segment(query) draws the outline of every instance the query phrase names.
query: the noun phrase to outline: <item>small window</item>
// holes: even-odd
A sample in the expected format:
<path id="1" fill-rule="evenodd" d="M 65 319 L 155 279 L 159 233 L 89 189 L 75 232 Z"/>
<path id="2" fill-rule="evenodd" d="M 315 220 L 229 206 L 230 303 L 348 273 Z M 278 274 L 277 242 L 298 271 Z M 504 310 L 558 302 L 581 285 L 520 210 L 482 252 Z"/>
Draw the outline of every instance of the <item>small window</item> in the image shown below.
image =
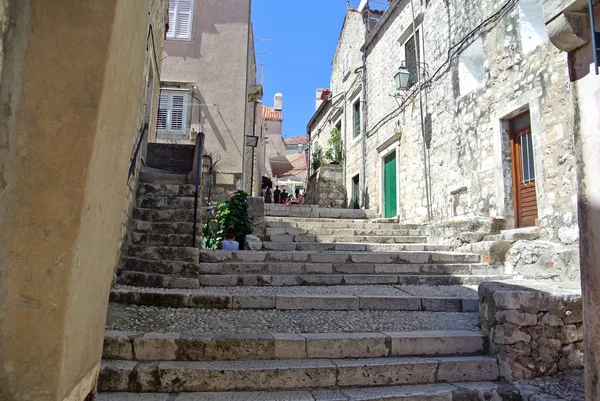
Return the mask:
<path id="1" fill-rule="evenodd" d="M 176 92 L 162 91 L 160 95 L 157 123 L 157 130 L 159 131 L 173 133 L 185 133 L 186 125 L 187 94 L 184 92 Z"/>
<path id="2" fill-rule="evenodd" d="M 354 130 L 353 131 L 353 137 L 355 138 L 359 136 L 360 135 L 361 127 L 361 118 L 360 103 L 360 99 L 353 104 L 353 121 L 354 125 L 353 126 Z"/>
<path id="3" fill-rule="evenodd" d="M 342 64 L 342 69 L 343 77 L 345 78 L 350 72 L 350 52 L 348 49 L 344 54 Z"/>
<path id="4" fill-rule="evenodd" d="M 193 0 L 169 0 L 169 29 L 167 33 L 167 38 L 176 39 L 190 39 L 191 37 L 193 14 Z"/>
<path id="5" fill-rule="evenodd" d="M 410 87 L 417 83 L 419 78 L 420 47 L 419 35 L 419 31 L 416 31 L 415 35 L 412 36 L 405 42 L 404 47 L 405 62 L 407 70 L 410 72 L 410 75 L 408 83 L 408 87 Z"/>

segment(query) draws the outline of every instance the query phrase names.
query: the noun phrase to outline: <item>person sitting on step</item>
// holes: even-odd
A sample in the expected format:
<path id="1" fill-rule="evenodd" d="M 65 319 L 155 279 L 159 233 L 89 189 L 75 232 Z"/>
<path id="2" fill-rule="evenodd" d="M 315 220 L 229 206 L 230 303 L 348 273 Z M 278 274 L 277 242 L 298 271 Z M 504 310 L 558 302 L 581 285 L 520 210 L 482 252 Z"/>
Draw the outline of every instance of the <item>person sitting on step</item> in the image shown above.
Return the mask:
<path id="1" fill-rule="evenodd" d="M 231 231 L 229 231 L 226 236 L 226 240 L 221 242 L 220 247 L 220 249 L 225 250 L 239 250 L 239 244 L 235 239 L 235 235 L 236 234 Z"/>

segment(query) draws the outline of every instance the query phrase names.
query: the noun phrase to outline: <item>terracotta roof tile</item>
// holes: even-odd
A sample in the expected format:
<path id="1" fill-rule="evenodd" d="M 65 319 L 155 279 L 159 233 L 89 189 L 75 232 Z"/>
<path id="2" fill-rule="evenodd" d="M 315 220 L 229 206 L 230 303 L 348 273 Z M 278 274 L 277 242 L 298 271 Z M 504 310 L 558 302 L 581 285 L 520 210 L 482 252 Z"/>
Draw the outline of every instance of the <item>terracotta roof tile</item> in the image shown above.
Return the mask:
<path id="1" fill-rule="evenodd" d="M 282 120 L 282 111 L 280 110 L 276 110 L 272 107 L 263 107 L 263 117 L 264 119 L 277 120 Z"/>
<path id="2" fill-rule="evenodd" d="M 298 137 L 293 137 L 285 140 L 285 143 L 288 144 L 301 144 L 308 143 L 307 138 L 302 136 L 296 136 Z"/>

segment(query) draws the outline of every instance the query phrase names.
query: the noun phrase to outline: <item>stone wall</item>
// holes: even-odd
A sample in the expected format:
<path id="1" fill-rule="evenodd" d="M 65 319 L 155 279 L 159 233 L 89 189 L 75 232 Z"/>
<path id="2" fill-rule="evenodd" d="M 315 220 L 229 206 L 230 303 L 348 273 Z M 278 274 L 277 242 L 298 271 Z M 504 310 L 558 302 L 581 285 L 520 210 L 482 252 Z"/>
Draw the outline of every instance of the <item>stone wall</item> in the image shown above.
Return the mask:
<path id="1" fill-rule="evenodd" d="M 18 400 L 81 401 L 94 389 L 100 367 L 106 312 L 111 281 L 129 205 L 125 201 L 136 186 L 136 178 L 128 179 L 128 171 L 143 122 L 156 120 L 155 108 L 158 86 L 148 90 L 149 74 L 154 52 L 161 54 L 168 1 L 163 0 L 82 2 L 56 0 L 52 2 L 3 1 L 10 16 L 8 27 L 0 29 L 3 62 L 0 80 L 0 339 L 0 400 Z"/>
<path id="2" fill-rule="evenodd" d="M 580 290 L 576 289 L 547 286 L 542 286 L 538 282 L 521 281 L 513 283 L 484 283 L 479 286 L 480 316 L 482 329 L 490 341 L 490 353 L 498 357 L 501 378 L 508 381 L 551 375 L 561 371 L 583 368 L 583 316 Z"/>
<path id="3" fill-rule="evenodd" d="M 195 163 L 194 156 L 196 145 L 178 144 L 156 143 L 149 143 L 148 148 L 146 164 L 149 167 L 160 169 L 179 174 L 187 174 L 192 171 Z"/>
<path id="4" fill-rule="evenodd" d="M 343 181 L 343 170 L 341 166 L 324 164 L 310 177 L 305 195 L 305 203 L 328 208 L 345 208 Z"/>
<path id="5" fill-rule="evenodd" d="M 422 41 L 421 54 L 426 82 L 420 95 L 417 86 L 405 92 L 396 91 L 393 78 L 404 55 L 403 47 L 398 43 L 411 36 L 412 12 L 409 1 L 394 1 L 365 45 L 367 63 L 366 114 L 367 128 L 366 151 L 367 207 L 381 210 L 383 194 L 381 186 L 383 157 L 393 152 L 397 154 L 399 215 L 403 221 L 414 223 L 445 220 L 462 216 L 505 217 L 508 229 L 515 225 L 507 121 L 521 111 L 529 110 L 532 121 L 540 234 L 540 239 L 577 246 L 576 186 L 572 132 L 573 116 L 568 104 L 571 98 L 566 57 L 558 51 L 540 31 L 536 18 L 541 16 L 542 10 L 534 0 L 519 0 L 498 15 L 499 3 L 492 0 L 477 2 L 462 0 L 457 2 L 415 2 L 415 14 Z M 363 158 L 361 141 L 347 144 L 346 162 L 347 177 L 360 170 Z M 464 69 L 465 57 L 476 53 L 481 73 L 474 84 L 466 81 Z M 495 16 L 491 21 L 476 29 L 481 23 Z M 449 48 L 460 42 L 461 46 Z"/>

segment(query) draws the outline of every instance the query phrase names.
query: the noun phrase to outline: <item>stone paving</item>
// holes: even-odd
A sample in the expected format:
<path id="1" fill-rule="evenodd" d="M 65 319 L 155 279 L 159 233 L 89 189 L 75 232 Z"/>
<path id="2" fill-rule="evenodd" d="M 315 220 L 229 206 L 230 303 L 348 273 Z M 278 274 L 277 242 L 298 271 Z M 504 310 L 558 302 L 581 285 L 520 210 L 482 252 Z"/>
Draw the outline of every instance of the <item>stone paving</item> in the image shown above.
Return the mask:
<path id="1" fill-rule="evenodd" d="M 521 380 L 514 383 L 515 387 L 520 391 L 523 401 L 556 401 L 560 400 L 569 401 L 584 401 L 584 374 L 583 370 L 574 370 L 576 371 L 561 372 L 553 376 L 526 380 Z"/>
<path id="2" fill-rule="evenodd" d="M 216 333 L 262 333 L 266 332 L 287 333 L 371 332 L 376 331 L 456 330 L 478 330 L 478 313 L 451 313 L 388 311 L 321 311 L 317 310 L 305 311 L 289 310 L 227 310 L 168 308 L 137 306 L 129 306 L 112 302 L 109 306 L 106 328 L 110 330 L 147 332 Z"/>

